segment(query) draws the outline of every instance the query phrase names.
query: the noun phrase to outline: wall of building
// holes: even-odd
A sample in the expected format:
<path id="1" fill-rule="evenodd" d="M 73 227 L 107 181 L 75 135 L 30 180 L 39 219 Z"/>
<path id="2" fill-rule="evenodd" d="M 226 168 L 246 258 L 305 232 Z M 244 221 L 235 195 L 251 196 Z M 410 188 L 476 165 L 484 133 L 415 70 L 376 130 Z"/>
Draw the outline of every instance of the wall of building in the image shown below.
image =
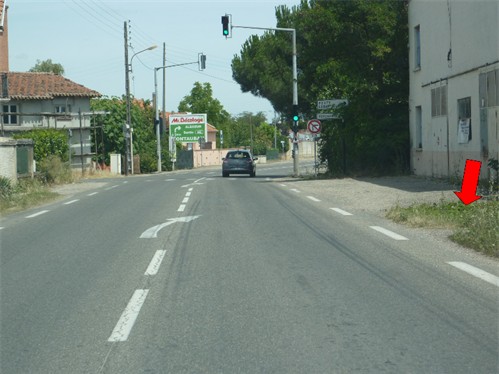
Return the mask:
<path id="1" fill-rule="evenodd" d="M 0 71 L 5 72 L 9 72 L 9 58 L 8 51 L 9 53 L 8 44 L 8 23 L 7 19 L 8 7 L 5 7 L 5 14 L 3 14 L 3 28 L 0 32 Z M 0 18 L 0 22 L 2 21 Z"/>
<path id="2" fill-rule="evenodd" d="M 418 175 L 440 177 L 451 176 L 462 176 L 466 159 L 481 160 L 485 165 L 489 158 L 498 158 L 498 119 L 499 99 L 493 107 L 483 107 L 480 96 L 480 74 L 499 68 L 499 2 L 482 0 L 457 1 L 453 0 L 410 0 L 409 5 L 409 30 L 410 94 L 409 98 L 411 145 L 411 166 L 414 173 Z M 471 139 L 464 143 L 458 141 L 459 123 L 458 100 L 470 97 L 471 121 Z M 447 111 L 444 115 L 432 116 L 432 90 L 439 87 L 447 87 L 447 96 L 444 101 Z M 421 107 L 422 148 L 418 143 L 417 107 Z M 420 43 L 420 67 L 416 66 L 416 27 L 419 27 Z M 481 178 L 488 178 L 488 172 L 486 167 L 482 167 Z"/>
<path id="3" fill-rule="evenodd" d="M 32 140 L 21 140 L 23 139 L 16 140 L 9 138 L 0 137 L 0 176 L 8 178 L 13 182 L 17 182 L 18 177 L 34 177 L 33 144 Z M 22 150 L 22 154 L 18 152 Z"/>
<path id="4" fill-rule="evenodd" d="M 70 163 L 73 168 L 82 168 L 86 169 L 91 167 L 93 153 L 91 139 L 91 127 L 90 102 L 88 98 L 56 98 L 52 100 L 29 100 L 19 101 L 11 100 L 8 104 L 14 104 L 18 106 L 18 112 L 22 114 L 19 118 L 18 125 L 2 125 L 3 133 L 8 136 L 21 131 L 44 128 L 67 129 L 68 143 L 70 150 Z M 67 116 L 54 116 L 56 106 L 64 106 L 72 112 Z M 81 125 L 78 113 L 79 110 L 83 113 L 81 117 Z"/>
<path id="5" fill-rule="evenodd" d="M 17 181 L 17 169 L 16 146 L 17 142 L 15 140 L 4 138 L 0 138 L 0 176 L 5 177 L 13 181 Z"/>

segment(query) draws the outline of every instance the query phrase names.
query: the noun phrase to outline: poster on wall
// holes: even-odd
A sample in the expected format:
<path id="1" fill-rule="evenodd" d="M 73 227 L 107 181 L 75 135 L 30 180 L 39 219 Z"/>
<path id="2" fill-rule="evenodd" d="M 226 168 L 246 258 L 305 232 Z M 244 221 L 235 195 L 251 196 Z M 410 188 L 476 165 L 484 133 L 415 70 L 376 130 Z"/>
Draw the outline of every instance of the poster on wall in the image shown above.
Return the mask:
<path id="1" fill-rule="evenodd" d="M 470 118 L 464 118 L 459 120 L 458 127 L 458 143 L 461 144 L 465 144 L 469 142 L 470 138 L 471 129 L 470 126 Z"/>

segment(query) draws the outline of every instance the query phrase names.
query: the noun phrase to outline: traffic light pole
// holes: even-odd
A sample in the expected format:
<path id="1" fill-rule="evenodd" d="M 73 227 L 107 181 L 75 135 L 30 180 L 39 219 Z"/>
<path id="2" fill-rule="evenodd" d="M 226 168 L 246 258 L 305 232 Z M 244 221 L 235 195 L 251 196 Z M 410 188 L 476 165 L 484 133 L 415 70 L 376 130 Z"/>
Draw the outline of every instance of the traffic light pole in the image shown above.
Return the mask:
<path id="1" fill-rule="evenodd" d="M 157 70 L 163 70 L 167 68 L 175 67 L 194 64 L 198 64 L 200 70 L 204 70 L 206 62 L 206 56 L 201 53 L 198 56 L 198 61 L 194 62 L 176 64 L 163 66 L 154 68 L 154 72 L 155 100 L 154 99 L 155 106 L 154 110 L 155 114 L 155 118 L 157 145 L 157 171 L 160 172 L 162 171 L 161 140 L 160 132 L 159 111 L 158 99 L 157 84 Z M 163 87 L 163 101 L 165 96 L 164 91 L 166 87 Z M 166 118 L 164 118 L 164 122 L 166 125 Z M 165 115 L 165 113 L 162 114 Z"/>
<path id="2" fill-rule="evenodd" d="M 296 29 L 290 28 L 271 28 L 257 27 L 239 26 L 235 26 L 231 25 L 231 29 L 236 28 L 252 29 L 263 30 L 278 31 L 291 32 L 292 34 L 293 54 L 292 58 L 293 70 L 293 108 L 297 108 L 298 104 L 298 98 L 297 75 L 297 61 L 296 38 Z M 294 132 L 293 141 L 293 151 L 294 155 L 293 164 L 293 170 L 294 176 L 299 176 L 299 158 L 298 135 L 298 121 L 293 121 L 293 134 Z"/>

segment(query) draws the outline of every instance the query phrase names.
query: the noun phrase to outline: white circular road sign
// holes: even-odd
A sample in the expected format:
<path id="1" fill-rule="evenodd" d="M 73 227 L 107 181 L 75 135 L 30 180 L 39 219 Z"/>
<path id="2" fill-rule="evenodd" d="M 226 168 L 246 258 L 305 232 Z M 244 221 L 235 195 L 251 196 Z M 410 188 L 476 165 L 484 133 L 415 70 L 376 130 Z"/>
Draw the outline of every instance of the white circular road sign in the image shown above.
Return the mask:
<path id="1" fill-rule="evenodd" d="M 321 122 L 317 119 L 313 119 L 309 121 L 308 122 L 307 127 L 310 132 L 314 134 L 316 134 L 320 132 L 321 128 Z"/>

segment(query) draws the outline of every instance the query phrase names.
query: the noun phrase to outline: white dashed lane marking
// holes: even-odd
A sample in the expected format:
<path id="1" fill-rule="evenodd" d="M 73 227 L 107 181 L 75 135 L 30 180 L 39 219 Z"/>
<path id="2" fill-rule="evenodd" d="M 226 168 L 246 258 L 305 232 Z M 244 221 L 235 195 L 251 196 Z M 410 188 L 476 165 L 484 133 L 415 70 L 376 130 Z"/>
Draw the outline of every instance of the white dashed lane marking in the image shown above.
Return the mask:
<path id="1" fill-rule="evenodd" d="M 42 210 L 42 211 L 32 214 L 26 217 L 27 218 L 33 218 L 39 216 L 48 212 L 50 211 L 48 210 Z"/>
<path id="2" fill-rule="evenodd" d="M 78 199 L 74 199 L 76 200 L 72 200 L 64 203 L 64 205 L 69 205 L 79 201 Z"/>
<path id="3" fill-rule="evenodd" d="M 307 198 L 315 202 L 319 202 L 322 201 L 312 196 L 307 196 Z"/>
<path id="4" fill-rule="evenodd" d="M 156 275 L 158 271 L 162 261 L 166 253 L 166 250 L 157 250 L 155 254 L 150 263 L 145 273 L 145 275 L 150 275 L 148 276 Z"/>
<path id="5" fill-rule="evenodd" d="M 499 277 L 498 277 L 483 270 L 463 262 L 447 262 L 448 264 L 457 268 L 469 274 L 481 279 L 498 287 L 499 287 Z"/>
<path id="6" fill-rule="evenodd" d="M 122 342 L 127 340 L 133 326 L 137 318 L 141 308 L 146 298 L 149 291 L 148 289 L 137 289 L 132 296 L 127 306 L 123 312 L 114 329 L 111 335 L 108 339 L 108 341 L 113 342 Z"/>
<path id="7" fill-rule="evenodd" d="M 386 235 L 393 239 L 398 240 L 409 240 L 409 239 L 405 237 L 386 229 L 382 227 L 376 226 L 369 226 L 370 228 Z"/>
<path id="8" fill-rule="evenodd" d="M 346 211 L 339 208 L 329 208 L 332 210 L 342 215 L 347 216 L 352 216 L 352 214 Z"/>

